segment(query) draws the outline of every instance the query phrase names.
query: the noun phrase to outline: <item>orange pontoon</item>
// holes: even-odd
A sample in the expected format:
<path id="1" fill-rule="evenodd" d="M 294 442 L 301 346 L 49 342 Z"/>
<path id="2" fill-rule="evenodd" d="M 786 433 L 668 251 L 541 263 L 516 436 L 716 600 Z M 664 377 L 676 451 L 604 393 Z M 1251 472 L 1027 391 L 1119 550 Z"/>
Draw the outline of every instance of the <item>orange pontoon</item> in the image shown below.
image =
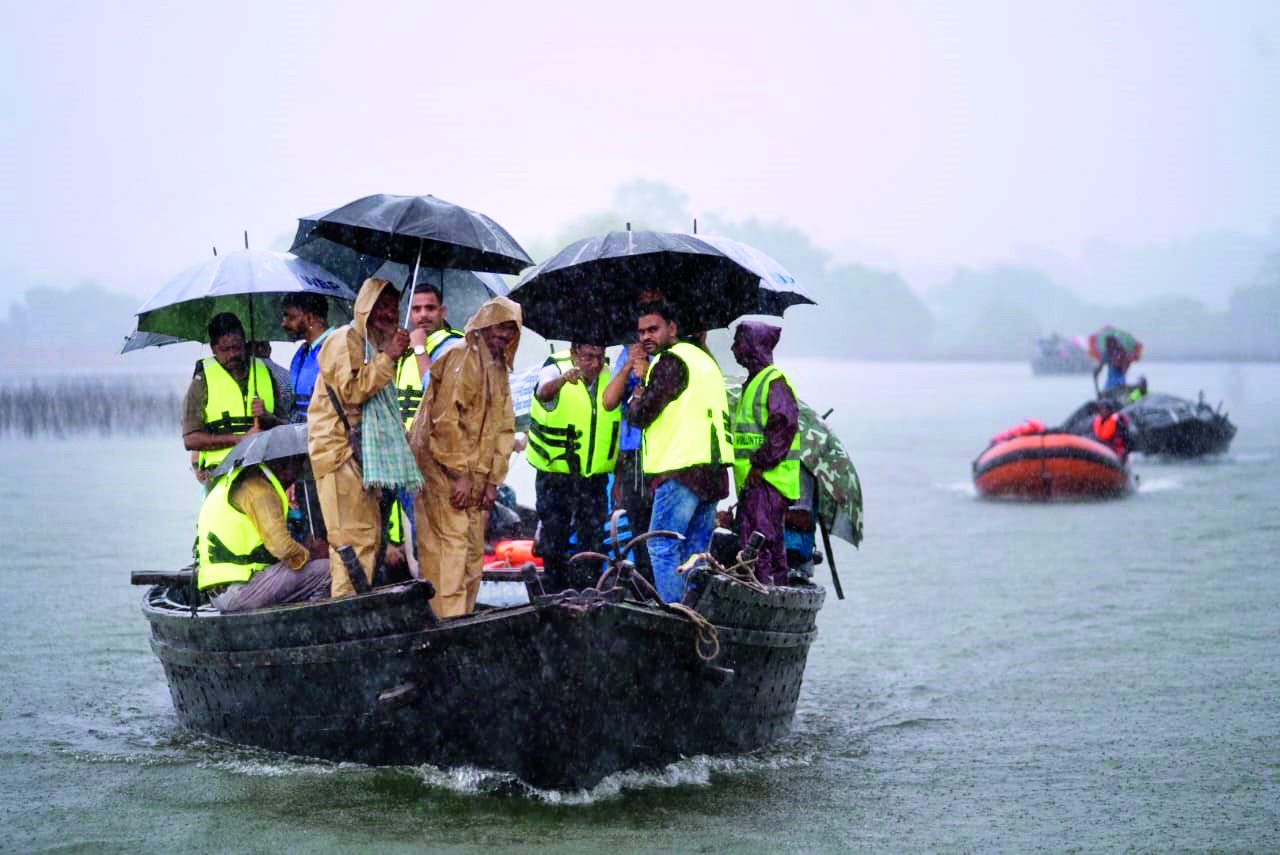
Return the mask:
<path id="1" fill-rule="evenodd" d="M 1131 487 L 1126 465 L 1112 449 L 1093 439 L 1068 433 L 1052 432 L 1028 432 L 1009 436 L 1007 432 L 997 437 L 988 449 L 973 462 L 974 483 L 981 495 L 1038 499 L 1107 497 L 1119 495 Z"/>

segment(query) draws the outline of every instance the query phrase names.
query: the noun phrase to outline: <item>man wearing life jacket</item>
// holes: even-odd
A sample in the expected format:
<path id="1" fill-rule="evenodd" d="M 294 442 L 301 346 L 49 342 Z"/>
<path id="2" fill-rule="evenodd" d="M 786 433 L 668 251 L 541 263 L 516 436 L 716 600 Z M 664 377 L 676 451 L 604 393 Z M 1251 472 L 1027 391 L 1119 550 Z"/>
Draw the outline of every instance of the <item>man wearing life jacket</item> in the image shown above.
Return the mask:
<path id="1" fill-rule="evenodd" d="M 410 428 L 422 397 L 424 382 L 429 380 L 430 364 L 449 350 L 462 344 L 464 333 L 449 326 L 446 309 L 439 287 L 429 283 L 420 283 L 415 286 L 409 309 L 411 352 L 402 355 L 397 368 L 397 396 L 406 428 Z"/>
<path id="2" fill-rule="evenodd" d="M 289 417 L 290 423 L 304 423 L 319 373 L 318 356 L 321 347 L 333 328 L 328 323 L 329 303 L 324 295 L 311 292 L 286 294 L 282 302 L 283 309 L 281 325 L 292 341 L 301 342 L 291 361 L 289 376 L 294 395 Z M 295 484 L 293 493 L 298 510 L 290 513 L 290 530 L 297 536 L 314 536 L 323 539 L 327 536 L 314 475 L 308 461 Z"/>
<path id="3" fill-rule="evenodd" d="M 600 571 L 598 562 L 567 562 L 571 534 L 577 534 L 576 551 L 603 551 L 603 529 L 607 514 L 608 479 L 617 462 L 621 415 L 617 400 L 608 408 L 603 397 L 607 383 L 599 379 L 607 360 L 602 345 L 577 341 L 568 350 L 552 354 L 544 364 L 531 401 L 527 459 L 535 469 L 536 507 L 541 526 L 540 546 L 545 569 L 552 591 L 593 586 Z"/>
<path id="4" fill-rule="evenodd" d="M 283 402 L 267 367 L 260 360 L 247 356 L 244 330 L 235 314 L 223 312 L 213 317 L 207 328 L 213 356 L 198 361 L 184 401 L 183 430 L 184 448 L 198 453 L 197 476 L 207 486 L 208 476 L 245 435 L 283 423 L 277 414 L 284 412 Z"/>
<path id="5" fill-rule="evenodd" d="M 1123 463 L 1127 459 L 1130 442 L 1130 431 L 1128 418 L 1114 407 L 1108 399 L 1101 399 L 1098 410 L 1091 423 L 1094 436 L 1101 442 L 1114 450 Z"/>
<path id="6" fill-rule="evenodd" d="M 287 294 L 283 300 L 283 314 L 281 325 L 292 341 L 302 341 L 292 358 L 289 374 L 294 394 L 293 405 L 288 416 L 291 423 L 304 423 L 318 375 L 318 364 L 317 359 L 320 348 L 332 329 L 328 323 L 328 301 L 324 295 L 308 292 Z"/>
<path id="7" fill-rule="evenodd" d="M 729 415 L 723 375 L 711 354 L 693 344 L 680 340 L 675 314 L 667 303 L 653 302 L 641 305 L 637 324 L 639 340 L 651 361 L 644 382 L 633 390 L 628 410 L 632 422 L 643 430 L 642 464 L 654 497 L 649 531 L 670 530 L 686 536 L 683 542 L 661 536 L 647 541 L 657 592 L 669 603 L 683 597 L 685 582 L 676 569 L 694 553 L 706 552 L 714 526 L 716 504 L 729 494 L 728 468 L 735 458 L 729 434 Z"/>
<path id="8" fill-rule="evenodd" d="M 327 597 L 329 586 L 329 564 L 325 542 L 312 539 L 307 546 L 293 539 L 286 528 L 287 490 L 305 461 L 300 455 L 234 470 L 217 480 L 202 505 L 197 522 L 197 585 L 221 612 L 234 612 Z"/>
<path id="9" fill-rule="evenodd" d="M 786 585 L 788 576 L 784 524 L 787 508 L 800 497 L 800 448 L 798 430 L 798 404 L 789 380 L 773 363 L 773 351 L 780 337 L 780 327 L 744 320 L 737 327 L 732 347 L 734 358 L 748 373 L 735 410 L 732 425 L 739 538 L 743 548 L 753 532 L 758 531 L 765 536 L 764 545 L 759 549 L 755 569 L 757 578 L 764 584 Z"/>

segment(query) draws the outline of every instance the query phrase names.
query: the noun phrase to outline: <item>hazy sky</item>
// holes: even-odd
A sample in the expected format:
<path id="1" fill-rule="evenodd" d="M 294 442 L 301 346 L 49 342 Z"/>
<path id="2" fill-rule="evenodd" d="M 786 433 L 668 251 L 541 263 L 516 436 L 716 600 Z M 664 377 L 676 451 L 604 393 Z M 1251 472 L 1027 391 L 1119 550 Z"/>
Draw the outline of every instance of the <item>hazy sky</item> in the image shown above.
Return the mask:
<path id="1" fill-rule="evenodd" d="M 692 212 L 784 220 L 842 258 L 910 270 L 986 263 L 1039 253 L 1075 257 L 1092 237 L 1136 245 L 1169 243 L 1207 230 L 1268 234 L 1280 215 L 1280 2 L 1046 2 L 856 2 L 795 4 L 668 2 L 431 3 L 427 2 L 42 2 L 0 0 L 0 135 L 4 176 L 0 305 L 32 280 L 68 285 L 84 277 L 143 297 L 216 246 L 235 249 L 245 228 L 258 247 L 293 229 L 295 218 L 372 193 L 431 194 L 486 212 L 528 245 L 581 214 L 608 207 L 616 186 L 637 177 L 665 182 L 689 194 Z"/>

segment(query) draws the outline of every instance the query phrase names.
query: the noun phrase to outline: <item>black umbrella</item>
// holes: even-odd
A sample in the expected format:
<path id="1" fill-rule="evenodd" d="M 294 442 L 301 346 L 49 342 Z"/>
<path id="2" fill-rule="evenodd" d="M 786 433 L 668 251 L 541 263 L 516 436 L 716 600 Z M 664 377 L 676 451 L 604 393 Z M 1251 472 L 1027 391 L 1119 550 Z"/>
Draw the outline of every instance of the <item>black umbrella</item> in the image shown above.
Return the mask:
<path id="1" fill-rule="evenodd" d="M 300 219 L 293 247 L 307 253 L 305 246 L 314 239 L 322 238 L 355 250 L 364 256 L 405 264 L 514 274 L 533 263 L 526 252 L 504 229 L 487 216 L 431 196 L 399 196 L 380 194 L 362 198 L 332 210 Z"/>
<path id="2" fill-rule="evenodd" d="M 753 247 L 718 236 L 626 230 L 590 237 L 573 243 L 548 260 L 525 272 L 509 296 L 522 305 L 523 325 L 549 339 L 614 344 L 635 330 L 635 308 L 641 292 L 658 291 L 674 307 L 683 332 L 723 328 L 744 314 L 780 315 L 787 306 L 812 302 L 780 264 Z"/>

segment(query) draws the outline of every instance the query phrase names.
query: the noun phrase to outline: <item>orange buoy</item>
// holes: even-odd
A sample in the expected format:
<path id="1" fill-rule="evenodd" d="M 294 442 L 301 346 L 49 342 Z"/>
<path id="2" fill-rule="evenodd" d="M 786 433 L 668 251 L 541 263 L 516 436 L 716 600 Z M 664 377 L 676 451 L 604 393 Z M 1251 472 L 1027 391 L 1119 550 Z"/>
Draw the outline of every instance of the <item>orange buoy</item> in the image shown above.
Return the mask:
<path id="1" fill-rule="evenodd" d="M 531 562 L 536 566 L 541 567 L 543 563 L 541 558 L 533 554 L 534 540 L 504 540 L 497 543 L 491 555 L 486 555 L 484 565 L 486 569 L 492 569 L 504 567 L 517 567 L 526 562 Z"/>
<path id="2" fill-rule="evenodd" d="M 1014 497 L 1037 499 L 1106 497 L 1120 495 L 1131 487 L 1129 473 L 1123 461 L 1111 448 L 1093 439 L 1068 433 L 1051 432 L 1047 433 L 1017 435 L 995 442 L 973 462 L 974 483 L 980 493 L 987 496 Z"/>

